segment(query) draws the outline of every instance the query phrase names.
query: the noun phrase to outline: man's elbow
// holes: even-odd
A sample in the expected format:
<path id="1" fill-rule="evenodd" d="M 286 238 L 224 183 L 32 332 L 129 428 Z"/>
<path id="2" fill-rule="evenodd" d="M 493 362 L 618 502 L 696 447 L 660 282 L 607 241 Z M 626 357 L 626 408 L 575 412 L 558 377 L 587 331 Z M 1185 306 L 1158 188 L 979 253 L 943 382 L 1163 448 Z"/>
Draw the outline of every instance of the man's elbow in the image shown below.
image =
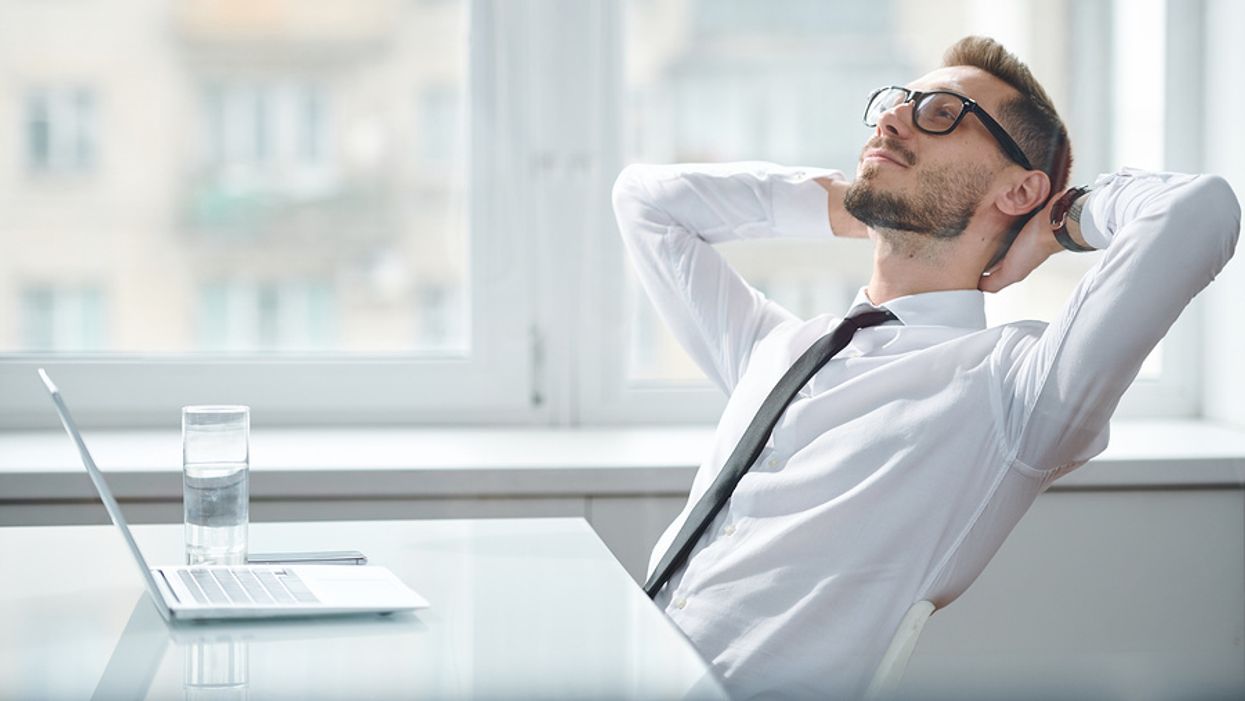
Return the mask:
<path id="1" fill-rule="evenodd" d="M 613 210 L 621 232 L 625 238 L 639 229 L 652 229 L 642 225 L 647 222 L 660 222 L 667 219 L 655 202 L 646 183 L 652 178 L 652 167 L 644 164 L 632 164 L 623 168 L 613 183 L 611 198 Z"/>
<path id="2" fill-rule="evenodd" d="M 631 164 L 626 166 L 620 171 L 613 184 L 611 198 L 613 207 L 616 214 L 624 208 L 629 201 L 644 200 L 646 193 L 643 183 L 646 167 L 642 164 Z"/>
<path id="3" fill-rule="evenodd" d="M 1196 210 L 1212 218 L 1214 228 L 1218 231 L 1222 231 L 1226 239 L 1225 261 L 1232 255 L 1239 237 L 1242 211 L 1239 200 L 1228 181 L 1221 176 L 1213 174 L 1201 175 L 1197 180 Z"/>
<path id="4" fill-rule="evenodd" d="M 1227 263 L 1234 253 L 1240 230 L 1241 208 L 1238 199 L 1227 181 L 1219 175 L 1203 174 L 1193 178 L 1175 192 L 1175 197 L 1165 215 L 1173 224 L 1173 244 L 1180 247 L 1172 252 L 1189 265 L 1197 261 L 1205 264 L 1209 278 L 1203 282 L 1209 283 Z"/>

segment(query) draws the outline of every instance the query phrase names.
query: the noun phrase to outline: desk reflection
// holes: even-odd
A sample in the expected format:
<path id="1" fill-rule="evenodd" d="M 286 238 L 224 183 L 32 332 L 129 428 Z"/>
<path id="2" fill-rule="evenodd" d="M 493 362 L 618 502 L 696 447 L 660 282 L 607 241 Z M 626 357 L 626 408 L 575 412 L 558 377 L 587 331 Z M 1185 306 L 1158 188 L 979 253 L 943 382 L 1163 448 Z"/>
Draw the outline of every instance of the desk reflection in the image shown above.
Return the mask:
<path id="1" fill-rule="evenodd" d="M 185 647 L 185 659 L 183 668 L 185 697 L 188 701 L 243 701 L 247 698 L 249 654 L 249 640 L 228 635 L 213 635 L 189 642 Z"/>
<path id="2" fill-rule="evenodd" d="M 229 622 L 165 622 L 145 593 L 137 601 L 91 698 L 95 700 L 184 698 L 188 701 L 238 701 L 250 698 L 343 698 L 369 695 L 442 698 L 462 695 L 462 690 L 451 688 L 450 678 L 435 671 L 453 672 L 444 659 L 430 659 L 419 650 L 425 626 L 412 614 L 342 618 L 326 617 L 281 621 Z"/>

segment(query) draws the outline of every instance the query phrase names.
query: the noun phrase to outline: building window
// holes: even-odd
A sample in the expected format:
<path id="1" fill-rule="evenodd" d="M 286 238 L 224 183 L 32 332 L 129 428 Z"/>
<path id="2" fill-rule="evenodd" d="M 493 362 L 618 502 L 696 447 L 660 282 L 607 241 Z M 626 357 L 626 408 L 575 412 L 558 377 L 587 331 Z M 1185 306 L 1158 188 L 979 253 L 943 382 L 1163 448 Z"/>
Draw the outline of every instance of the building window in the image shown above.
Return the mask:
<path id="1" fill-rule="evenodd" d="M 289 81 L 268 82 L 236 80 L 231 82 L 213 83 L 205 88 L 202 100 L 209 166 L 216 168 L 250 168 L 260 170 L 311 168 L 323 165 L 327 159 L 331 139 L 328 97 L 318 85 Z"/>
<path id="2" fill-rule="evenodd" d="M 25 95 L 25 136 L 27 165 L 31 171 L 42 173 L 64 173 L 69 174 L 87 172 L 95 166 L 97 155 L 98 114 L 95 95 L 90 89 L 81 87 L 60 88 L 32 88 Z"/>
<path id="3" fill-rule="evenodd" d="M 336 320 L 335 299 L 331 285 L 323 282 L 305 281 L 271 281 L 255 282 L 226 281 L 207 284 L 200 290 L 200 348 L 228 352 L 324 352 L 333 348 Z"/>
<path id="4" fill-rule="evenodd" d="M 103 291 L 96 287 L 63 287 L 35 285 L 26 288 L 22 293 L 21 306 L 20 346 L 27 352 L 99 352 L 107 349 L 105 306 Z"/>

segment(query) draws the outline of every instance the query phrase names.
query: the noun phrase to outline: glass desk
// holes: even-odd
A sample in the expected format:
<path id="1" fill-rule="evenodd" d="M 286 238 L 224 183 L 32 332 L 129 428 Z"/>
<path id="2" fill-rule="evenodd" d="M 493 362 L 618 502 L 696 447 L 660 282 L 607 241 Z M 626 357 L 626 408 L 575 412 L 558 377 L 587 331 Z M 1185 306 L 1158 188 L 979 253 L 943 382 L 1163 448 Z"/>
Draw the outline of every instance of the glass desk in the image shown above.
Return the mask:
<path id="1" fill-rule="evenodd" d="M 643 594 L 583 519 L 473 520 L 259 523 L 250 525 L 250 548 L 257 552 L 356 549 L 365 552 L 371 564 L 384 565 L 431 602 L 431 609 L 395 615 L 260 622 L 165 623 L 148 597 L 119 532 L 112 526 L 1 528 L 0 537 L 0 698 L 193 699 L 291 698 L 564 699 L 725 699 L 720 683 L 684 637 Z M 151 565 L 179 563 L 184 555 L 181 524 L 133 526 L 138 543 Z"/>

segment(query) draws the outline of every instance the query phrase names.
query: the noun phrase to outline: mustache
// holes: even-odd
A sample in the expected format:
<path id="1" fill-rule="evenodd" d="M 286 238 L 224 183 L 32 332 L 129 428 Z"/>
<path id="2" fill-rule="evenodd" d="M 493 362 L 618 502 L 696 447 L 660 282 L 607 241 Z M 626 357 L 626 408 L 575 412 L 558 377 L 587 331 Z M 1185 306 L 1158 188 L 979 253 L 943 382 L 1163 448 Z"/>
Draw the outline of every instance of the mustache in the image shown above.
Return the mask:
<path id="1" fill-rule="evenodd" d="M 859 158 L 863 158 L 864 152 L 871 149 L 881 149 L 900 158 L 906 165 L 910 166 L 915 165 L 916 161 L 915 154 L 896 140 L 888 137 L 884 137 L 876 139 L 872 139 L 863 147 Z"/>

